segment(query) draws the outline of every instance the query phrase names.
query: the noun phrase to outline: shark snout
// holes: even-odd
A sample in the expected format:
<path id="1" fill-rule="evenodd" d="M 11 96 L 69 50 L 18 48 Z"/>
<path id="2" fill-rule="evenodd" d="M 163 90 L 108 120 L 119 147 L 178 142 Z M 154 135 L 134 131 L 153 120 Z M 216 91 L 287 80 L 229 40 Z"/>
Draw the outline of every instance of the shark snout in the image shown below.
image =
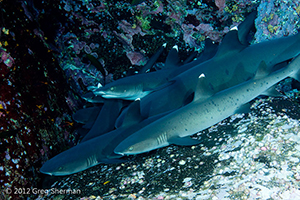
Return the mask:
<path id="1" fill-rule="evenodd" d="M 107 93 L 105 91 L 101 90 L 96 90 L 92 92 L 95 94 L 93 95 L 105 95 Z"/>

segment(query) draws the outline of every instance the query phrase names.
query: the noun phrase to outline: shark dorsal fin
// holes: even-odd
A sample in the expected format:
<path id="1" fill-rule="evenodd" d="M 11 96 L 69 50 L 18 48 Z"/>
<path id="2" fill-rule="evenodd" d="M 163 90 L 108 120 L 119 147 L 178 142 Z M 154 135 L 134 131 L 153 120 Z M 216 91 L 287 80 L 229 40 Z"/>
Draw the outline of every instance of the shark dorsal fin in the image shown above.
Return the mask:
<path id="1" fill-rule="evenodd" d="M 173 68 L 178 66 L 180 61 L 178 53 L 178 46 L 176 45 L 174 46 L 173 46 L 171 50 L 169 52 L 165 62 L 165 67 L 163 68 L 168 69 Z"/>
<path id="2" fill-rule="evenodd" d="M 270 70 L 269 72 L 266 62 L 265 64 L 265 61 L 261 61 L 254 77 L 254 79 L 259 79 L 265 77 L 270 74 Z"/>
<path id="3" fill-rule="evenodd" d="M 210 59 L 214 56 L 215 56 L 216 53 L 218 49 L 218 45 L 211 40 L 212 39 L 207 38 L 205 41 L 205 47 L 202 53 L 201 53 L 197 59 L 197 63 L 200 63 Z"/>
<path id="4" fill-rule="evenodd" d="M 194 99 L 193 101 L 205 100 L 206 99 L 213 95 L 214 93 L 210 88 L 208 83 L 207 82 L 206 78 L 204 74 L 202 74 L 198 77 L 198 81 L 197 85 L 195 89 Z"/>
<path id="5" fill-rule="evenodd" d="M 223 57 L 223 56 L 228 54 L 229 53 L 235 53 L 240 51 L 247 47 L 246 45 L 241 44 L 241 43 L 238 38 L 238 32 L 235 28 L 234 30 L 229 31 L 225 36 L 220 45 L 216 54 L 216 57 Z"/>
<path id="6" fill-rule="evenodd" d="M 164 50 L 166 46 L 166 43 L 164 43 L 158 50 L 147 62 L 140 70 L 138 73 L 145 73 L 151 70 L 152 66 L 153 67 L 157 60 Z"/>
<path id="7" fill-rule="evenodd" d="M 203 52 L 205 54 L 210 54 L 215 53 L 218 48 L 218 47 L 219 46 L 210 39 L 208 37 L 205 41 L 205 48 Z"/>

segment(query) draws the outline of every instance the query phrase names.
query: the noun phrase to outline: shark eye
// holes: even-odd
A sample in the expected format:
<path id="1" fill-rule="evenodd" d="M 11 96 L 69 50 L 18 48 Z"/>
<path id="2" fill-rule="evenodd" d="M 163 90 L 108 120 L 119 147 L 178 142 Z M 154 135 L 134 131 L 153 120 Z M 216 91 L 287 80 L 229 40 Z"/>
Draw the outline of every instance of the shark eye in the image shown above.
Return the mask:
<path id="1" fill-rule="evenodd" d="M 130 146 L 128 150 L 131 151 L 134 149 L 132 145 L 131 148 Z"/>
<path id="2" fill-rule="evenodd" d="M 115 87 L 111 87 L 110 89 L 111 91 L 115 90 Z"/>

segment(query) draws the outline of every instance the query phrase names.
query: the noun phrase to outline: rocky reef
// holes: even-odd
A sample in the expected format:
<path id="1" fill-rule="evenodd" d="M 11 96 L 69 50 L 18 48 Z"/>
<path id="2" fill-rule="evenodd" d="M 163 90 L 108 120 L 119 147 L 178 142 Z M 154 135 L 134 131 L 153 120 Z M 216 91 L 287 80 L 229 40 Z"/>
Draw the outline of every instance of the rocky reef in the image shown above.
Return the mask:
<path id="1" fill-rule="evenodd" d="M 246 15 L 257 8 L 258 16 L 255 22 L 256 30 L 253 39 L 249 40 L 254 43 L 295 34 L 299 28 L 300 4 L 296 1 L 264 0 L 260 1 L 208 0 L 151 0 L 141 1 L 136 5 L 132 5 L 131 1 L 53 0 L 38 1 L 30 0 L 21 0 L 13 4 L 8 0 L 2 0 L 0 4 L 2 14 L 0 24 L 0 72 L 1 76 L 0 93 L 0 143 L 2 159 L 0 167 L 1 185 L 1 199 L 99 199 L 224 199 L 279 198 L 294 199 L 300 198 L 299 185 L 300 175 L 299 156 L 299 115 L 298 84 L 288 78 L 278 86 L 289 98 L 285 99 L 279 98 L 260 99 L 253 103 L 252 111 L 248 116 L 236 115 L 196 135 L 204 141 L 198 146 L 186 147 L 171 146 L 135 157 L 133 161 L 112 165 L 103 164 L 71 176 L 56 178 L 45 176 L 39 173 L 39 169 L 44 162 L 55 155 L 77 144 L 79 136 L 75 129 L 79 127 L 72 119 L 71 115 L 85 103 L 81 96 L 87 91 L 87 87 L 110 82 L 139 70 L 163 43 L 167 43 L 167 50 L 178 44 L 181 59 L 185 60 L 193 51 L 201 52 L 206 37 L 218 43 L 229 30 L 244 20 Z M 99 61 L 98 65 L 93 65 L 87 55 L 91 55 Z M 158 61 L 166 60 L 165 52 Z"/>

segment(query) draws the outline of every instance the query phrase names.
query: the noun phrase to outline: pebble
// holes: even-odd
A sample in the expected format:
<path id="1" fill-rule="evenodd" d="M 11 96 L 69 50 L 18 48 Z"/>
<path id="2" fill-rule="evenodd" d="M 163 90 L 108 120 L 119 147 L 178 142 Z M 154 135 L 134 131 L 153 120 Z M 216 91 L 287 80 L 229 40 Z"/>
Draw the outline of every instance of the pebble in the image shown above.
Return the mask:
<path id="1" fill-rule="evenodd" d="M 184 160 L 180 160 L 179 163 L 179 165 L 185 165 L 186 163 L 186 161 Z"/>

